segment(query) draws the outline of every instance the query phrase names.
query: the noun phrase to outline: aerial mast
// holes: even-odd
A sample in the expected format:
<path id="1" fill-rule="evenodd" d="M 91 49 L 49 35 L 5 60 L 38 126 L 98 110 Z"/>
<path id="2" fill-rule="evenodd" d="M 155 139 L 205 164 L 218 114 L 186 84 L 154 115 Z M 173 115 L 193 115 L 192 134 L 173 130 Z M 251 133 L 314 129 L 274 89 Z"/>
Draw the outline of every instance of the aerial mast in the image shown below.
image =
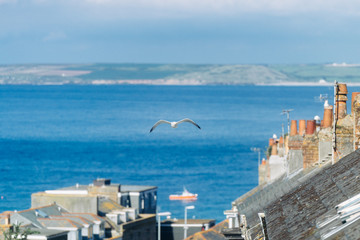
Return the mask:
<path id="1" fill-rule="evenodd" d="M 292 109 L 286 109 L 282 110 L 282 114 L 281 112 L 282 115 L 286 114 L 287 115 L 288 127 L 288 134 L 290 134 L 290 112 L 294 110 Z"/>

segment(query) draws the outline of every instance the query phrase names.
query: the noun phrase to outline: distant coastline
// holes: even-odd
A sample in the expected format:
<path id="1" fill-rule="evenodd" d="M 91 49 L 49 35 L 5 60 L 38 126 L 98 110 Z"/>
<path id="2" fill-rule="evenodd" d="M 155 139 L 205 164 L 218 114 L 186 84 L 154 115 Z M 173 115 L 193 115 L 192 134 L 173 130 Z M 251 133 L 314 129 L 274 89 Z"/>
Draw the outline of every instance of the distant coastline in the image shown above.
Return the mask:
<path id="1" fill-rule="evenodd" d="M 171 85 L 188 86 L 192 85 L 196 86 L 201 85 L 248 85 L 271 86 L 332 86 L 335 80 L 345 82 L 351 86 L 360 86 L 360 65 L 343 63 L 339 64 L 335 63 L 331 64 L 299 65 L 202 65 L 180 64 L 71 64 L 47 65 L 43 64 L 19 65 L 0 65 L 0 85 L 66 85 L 70 84 L 83 85 L 119 85 L 123 84 L 136 85 Z"/>

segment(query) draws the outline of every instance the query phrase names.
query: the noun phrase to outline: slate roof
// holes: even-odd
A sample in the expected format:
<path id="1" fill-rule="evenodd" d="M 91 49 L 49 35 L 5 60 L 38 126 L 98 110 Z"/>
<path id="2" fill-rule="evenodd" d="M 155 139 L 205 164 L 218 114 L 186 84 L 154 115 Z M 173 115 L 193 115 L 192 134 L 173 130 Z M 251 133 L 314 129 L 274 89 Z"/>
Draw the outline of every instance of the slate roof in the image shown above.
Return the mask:
<path id="1" fill-rule="evenodd" d="M 226 240 L 225 236 L 221 233 L 222 230 L 228 228 L 228 220 L 225 220 L 221 222 L 208 230 L 199 232 L 194 234 L 194 235 L 188 237 L 186 240 L 205 240 L 203 239 L 212 240 Z"/>
<path id="2" fill-rule="evenodd" d="M 44 207 L 32 208 L 21 211 L 13 212 L 11 218 L 12 223 L 14 220 L 14 218 L 19 222 L 23 224 L 32 224 L 37 227 L 39 228 L 43 228 L 43 226 L 38 220 L 39 217 L 45 218 L 50 216 L 51 215 L 61 215 L 64 210 L 57 205 L 55 204 L 51 204 L 53 205 L 42 206 Z"/>
<path id="3" fill-rule="evenodd" d="M 30 228 L 31 231 L 36 232 L 36 233 L 31 234 L 31 237 L 28 236 L 28 240 L 29 238 L 33 239 L 39 236 L 43 236 L 50 237 L 54 236 L 59 235 L 67 234 L 68 231 L 60 230 L 48 229 Z"/>
<path id="4" fill-rule="evenodd" d="M 248 226 L 251 228 L 259 224 L 260 222 L 258 215 L 258 213 L 263 212 L 266 207 L 272 202 L 278 199 L 282 196 L 287 193 L 292 189 L 301 184 L 313 176 L 321 172 L 321 168 L 312 168 L 304 171 L 300 171 L 288 177 L 284 176 L 268 184 L 259 185 L 247 193 L 236 199 L 233 203 L 238 209 L 239 213 L 246 216 Z M 258 234 L 255 230 L 253 238 Z"/>
<path id="5" fill-rule="evenodd" d="M 49 228 L 55 228 L 59 229 L 66 228 L 78 229 L 82 228 L 82 224 L 80 224 L 74 221 L 72 221 L 68 219 L 55 219 L 43 218 L 39 218 L 38 220 L 44 227 Z"/>
<path id="6" fill-rule="evenodd" d="M 99 212 L 101 216 L 116 210 L 121 210 L 125 208 L 116 202 L 108 198 L 99 198 L 98 201 L 98 212 Z"/>
<path id="7" fill-rule="evenodd" d="M 94 214 L 90 213 L 64 213 L 61 215 L 66 216 L 78 216 L 83 217 L 89 220 L 90 221 L 94 222 L 97 221 L 103 221 L 105 220 L 100 217 Z"/>
<path id="8" fill-rule="evenodd" d="M 93 223 L 93 222 L 83 217 L 79 216 L 50 216 L 51 219 L 68 219 L 81 225 L 92 225 Z"/>
<path id="9" fill-rule="evenodd" d="M 344 201 L 360 193 L 360 149 L 340 159 L 336 164 L 326 167 L 316 174 L 275 201 L 270 204 L 265 208 L 265 212 L 267 228 L 270 239 L 321 239 L 324 230 L 318 225 L 328 217 L 336 216 L 335 206 Z M 340 239 L 358 239 L 359 235 L 354 238 L 354 234 L 360 230 L 359 220 L 358 222 L 338 230 L 336 236 Z"/>

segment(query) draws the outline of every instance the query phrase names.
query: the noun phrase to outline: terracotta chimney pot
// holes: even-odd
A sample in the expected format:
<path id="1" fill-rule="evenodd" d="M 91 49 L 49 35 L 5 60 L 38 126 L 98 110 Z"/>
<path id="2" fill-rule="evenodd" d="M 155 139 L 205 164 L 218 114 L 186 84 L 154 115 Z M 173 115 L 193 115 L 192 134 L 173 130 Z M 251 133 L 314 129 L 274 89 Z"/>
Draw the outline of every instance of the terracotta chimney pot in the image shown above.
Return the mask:
<path id="1" fill-rule="evenodd" d="M 346 94 L 348 94 L 347 85 L 343 83 L 339 83 L 338 86 L 338 94 L 348 95 Z"/>
<path id="2" fill-rule="evenodd" d="M 290 136 L 294 136 L 297 135 L 297 120 L 291 120 L 291 121 Z"/>
<path id="3" fill-rule="evenodd" d="M 272 146 L 275 142 L 276 141 L 272 138 L 270 138 L 269 141 L 269 146 Z"/>
<path id="4" fill-rule="evenodd" d="M 284 138 L 281 136 L 279 140 L 279 144 L 281 144 L 281 146 L 284 142 Z"/>
<path id="5" fill-rule="evenodd" d="M 307 120 L 307 126 L 306 133 L 307 135 L 311 135 L 314 134 L 314 133 L 316 129 L 316 120 Z"/>
<path id="6" fill-rule="evenodd" d="M 331 106 L 327 107 L 325 107 L 324 110 L 323 124 L 323 128 L 327 128 L 332 126 L 333 118 L 333 107 Z"/>
<path id="7" fill-rule="evenodd" d="M 306 121 L 304 120 L 299 120 L 299 135 L 302 136 L 305 134 L 306 130 Z"/>

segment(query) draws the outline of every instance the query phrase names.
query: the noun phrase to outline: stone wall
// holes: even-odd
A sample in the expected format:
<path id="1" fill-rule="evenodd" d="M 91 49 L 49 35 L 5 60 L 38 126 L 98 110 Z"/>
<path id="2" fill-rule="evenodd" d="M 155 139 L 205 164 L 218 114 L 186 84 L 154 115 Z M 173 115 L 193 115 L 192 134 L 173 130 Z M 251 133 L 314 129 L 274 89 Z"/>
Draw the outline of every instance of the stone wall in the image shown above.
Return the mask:
<path id="1" fill-rule="evenodd" d="M 319 161 L 319 138 L 315 135 L 306 135 L 304 138 L 303 144 L 302 146 L 303 164 L 303 168 L 305 169 L 312 166 Z"/>
<path id="2" fill-rule="evenodd" d="M 97 196 L 79 195 L 71 195 L 67 194 L 63 195 L 59 194 L 49 194 L 41 192 L 39 193 L 35 193 L 31 195 L 31 207 L 34 208 L 49 205 L 54 203 L 54 202 L 65 209 L 70 212 L 81 213 L 89 213 L 98 214 L 97 209 L 98 201 Z"/>
<path id="3" fill-rule="evenodd" d="M 342 158 L 343 157 L 354 151 L 354 147 L 353 140 L 354 131 L 353 127 L 354 123 L 352 118 L 351 115 L 347 115 L 346 117 L 337 121 L 336 130 L 336 149 L 335 162 Z"/>
<path id="4" fill-rule="evenodd" d="M 268 161 L 264 161 L 264 163 L 262 163 L 259 167 L 259 185 L 266 183 L 268 180 Z"/>
<path id="5" fill-rule="evenodd" d="M 289 174 L 291 174 L 299 170 L 303 167 L 303 160 L 302 147 L 304 138 L 303 137 L 299 135 L 294 135 L 296 136 L 290 136 L 288 140 L 288 149 L 289 147 L 288 154 L 287 165 Z"/>
<path id="6" fill-rule="evenodd" d="M 358 95 L 354 98 L 354 102 L 352 106 L 353 111 L 352 115 L 354 123 L 355 128 L 354 135 L 355 139 L 355 143 L 354 145 L 355 149 L 358 149 L 360 145 L 360 95 Z"/>

